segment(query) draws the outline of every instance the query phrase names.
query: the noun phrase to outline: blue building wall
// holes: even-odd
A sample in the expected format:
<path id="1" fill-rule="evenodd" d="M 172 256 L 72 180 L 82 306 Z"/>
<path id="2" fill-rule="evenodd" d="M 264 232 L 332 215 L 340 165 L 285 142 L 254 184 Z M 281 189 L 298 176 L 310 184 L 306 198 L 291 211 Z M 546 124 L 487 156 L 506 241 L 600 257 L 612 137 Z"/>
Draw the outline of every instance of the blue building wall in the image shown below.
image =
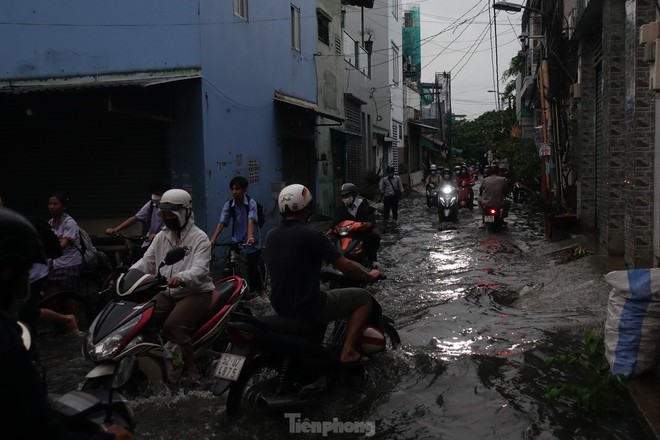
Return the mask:
<path id="1" fill-rule="evenodd" d="M 281 181 L 281 148 L 278 144 L 274 99 L 275 91 L 313 102 L 317 101 L 316 75 L 314 59 L 317 39 L 315 1 L 274 2 L 270 0 L 250 0 L 248 22 L 233 15 L 233 1 L 199 0 L 194 2 L 177 0 L 118 0 L 104 3 L 87 0 L 3 0 L 2 17 L 0 28 L 0 80 L 32 78 L 36 79 L 201 68 L 202 79 L 183 83 L 174 98 L 175 121 L 169 133 L 170 155 L 169 159 L 172 184 L 193 191 L 198 225 L 208 230 L 215 226 L 222 205 L 229 195 L 228 185 L 231 178 L 239 174 L 247 176 L 250 159 L 258 163 L 259 181 L 249 187 L 249 193 L 263 204 L 269 214 L 268 223 L 271 227 L 278 219 L 275 197 L 271 194 L 271 183 Z M 301 24 L 301 51 L 294 51 L 291 46 L 291 3 L 300 8 Z"/>
<path id="2" fill-rule="evenodd" d="M 85 0 L 51 1 L 47 0 L 3 0 L 0 30 L 0 79 L 25 78 L 37 78 L 170 69 L 196 67 L 200 66 L 199 19 L 197 2 L 174 0 L 115 0 L 108 2 Z"/>
<path id="3" fill-rule="evenodd" d="M 278 144 L 274 99 L 274 92 L 278 91 L 316 103 L 316 75 L 314 59 L 317 38 L 315 1 L 274 2 L 269 0 L 253 0 L 249 2 L 249 22 L 234 16 L 232 1 L 202 0 L 201 52 L 203 79 L 202 87 L 206 167 L 206 183 L 209 225 L 217 223 L 220 210 L 229 195 L 229 182 L 234 175 L 248 176 L 249 160 L 259 163 L 259 182 L 250 185 L 248 192 L 263 205 L 268 214 L 268 228 L 278 220 L 276 197 L 271 194 L 271 183 L 281 181 L 281 148 Z M 294 51 L 291 46 L 291 31 L 290 10 L 291 2 L 301 9 L 301 52 Z"/>

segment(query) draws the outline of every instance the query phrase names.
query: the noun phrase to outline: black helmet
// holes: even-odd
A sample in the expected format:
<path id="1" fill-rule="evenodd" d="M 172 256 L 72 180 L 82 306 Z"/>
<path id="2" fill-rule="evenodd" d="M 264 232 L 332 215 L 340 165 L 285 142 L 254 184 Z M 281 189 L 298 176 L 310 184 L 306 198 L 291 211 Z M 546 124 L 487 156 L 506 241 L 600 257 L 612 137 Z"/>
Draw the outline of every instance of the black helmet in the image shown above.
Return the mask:
<path id="1" fill-rule="evenodd" d="M 353 194 L 357 194 L 358 192 L 358 187 L 352 183 L 346 183 L 344 184 L 343 184 L 340 190 L 340 195 L 343 196 L 353 193 Z"/>
<path id="2" fill-rule="evenodd" d="M 11 209 L 5 208 L 0 208 L 0 267 L 10 264 L 23 264 L 29 267 L 33 263 L 46 263 L 43 247 L 36 230 L 32 224 L 25 218 Z"/>

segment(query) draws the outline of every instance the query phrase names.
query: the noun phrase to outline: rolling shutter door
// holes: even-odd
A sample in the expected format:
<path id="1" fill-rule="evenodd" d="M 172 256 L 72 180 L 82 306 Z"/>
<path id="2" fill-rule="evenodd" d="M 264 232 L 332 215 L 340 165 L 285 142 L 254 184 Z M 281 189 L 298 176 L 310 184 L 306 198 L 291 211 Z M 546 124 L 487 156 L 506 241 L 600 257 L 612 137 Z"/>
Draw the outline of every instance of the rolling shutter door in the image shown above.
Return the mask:
<path id="1" fill-rule="evenodd" d="M 81 219 L 128 216 L 134 213 L 148 200 L 151 182 L 167 180 L 166 123 L 140 115 L 137 111 L 133 114 L 108 111 L 108 91 L 85 91 L 81 92 L 54 92 L 20 95 L 7 95 L 0 97 L 0 144 L 3 150 L 3 157 L 0 166 L 0 194 L 8 205 L 28 215 L 48 218 L 47 199 L 52 192 L 62 192 L 70 198 L 70 214 Z M 143 108 L 152 104 L 139 101 L 148 97 L 134 94 L 128 107 L 134 109 Z"/>

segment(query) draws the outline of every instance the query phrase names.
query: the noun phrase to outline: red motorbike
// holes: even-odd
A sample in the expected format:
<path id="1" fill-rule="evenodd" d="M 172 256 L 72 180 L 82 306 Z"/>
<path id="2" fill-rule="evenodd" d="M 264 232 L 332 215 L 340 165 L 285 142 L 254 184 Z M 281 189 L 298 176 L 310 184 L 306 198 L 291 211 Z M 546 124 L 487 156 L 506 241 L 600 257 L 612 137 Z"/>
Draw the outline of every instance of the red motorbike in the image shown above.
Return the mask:
<path id="1" fill-rule="evenodd" d="M 358 262 L 369 269 L 372 265 L 363 246 L 363 242 L 361 237 L 361 233 L 368 231 L 367 223 L 349 220 L 344 220 L 328 231 L 328 236 L 339 251 L 347 258 Z"/>
<path id="2" fill-rule="evenodd" d="M 151 298 L 158 292 L 166 288 L 167 278 L 159 273 L 162 266 L 175 264 L 186 256 L 183 248 L 175 248 L 168 252 L 155 275 L 146 274 L 136 269 L 131 269 L 119 278 L 116 287 L 117 296 L 104 308 L 91 325 L 83 343 L 83 355 L 96 365 L 86 376 L 83 390 L 106 388 L 112 379 L 113 372 L 122 359 L 133 355 L 138 362 L 126 387 L 139 392 L 146 391 L 145 387 L 156 386 L 177 381 L 183 366 L 177 345 L 165 340 L 160 328 L 156 328 L 152 323 L 155 302 Z M 227 340 L 221 337 L 231 314 L 237 309 L 247 287 L 246 281 L 236 275 L 216 281 L 207 315 L 193 332 L 192 341 L 196 358 L 210 351 L 224 351 Z"/>
<path id="3" fill-rule="evenodd" d="M 465 178 L 457 178 L 458 194 L 458 202 L 460 208 L 467 208 L 472 210 L 474 205 L 474 199 L 473 186 L 475 185 L 475 181 L 472 178 L 469 177 Z"/>

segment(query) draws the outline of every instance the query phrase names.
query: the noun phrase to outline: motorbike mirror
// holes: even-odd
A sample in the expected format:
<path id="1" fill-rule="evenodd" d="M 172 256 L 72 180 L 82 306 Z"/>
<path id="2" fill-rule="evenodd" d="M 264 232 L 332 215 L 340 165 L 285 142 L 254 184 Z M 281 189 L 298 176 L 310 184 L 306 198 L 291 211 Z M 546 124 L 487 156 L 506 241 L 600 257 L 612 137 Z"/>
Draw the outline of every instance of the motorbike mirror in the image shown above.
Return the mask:
<path id="1" fill-rule="evenodd" d="M 177 247 L 172 249 L 166 254 L 164 261 L 165 265 L 172 265 L 182 260 L 185 256 L 185 250 L 181 247 Z"/>
<path id="2" fill-rule="evenodd" d="M 112 381 L 112 388 L 117 389 L 123 387 L 129 380 L 133 372 L 135 366 L 136 360 L 136 356 L 126 356 L 119 362 L 113 374 Z"/>
<path id="3" fill-rule="evenodd" d="M 27 351 L 31 351 L 30 350 L 32 346 L 32 337 L 31 332 L 27 325 L 20 321 L 16 321 L 19 326 L 21 331 L 21 336 L 23 344 Z"/>

